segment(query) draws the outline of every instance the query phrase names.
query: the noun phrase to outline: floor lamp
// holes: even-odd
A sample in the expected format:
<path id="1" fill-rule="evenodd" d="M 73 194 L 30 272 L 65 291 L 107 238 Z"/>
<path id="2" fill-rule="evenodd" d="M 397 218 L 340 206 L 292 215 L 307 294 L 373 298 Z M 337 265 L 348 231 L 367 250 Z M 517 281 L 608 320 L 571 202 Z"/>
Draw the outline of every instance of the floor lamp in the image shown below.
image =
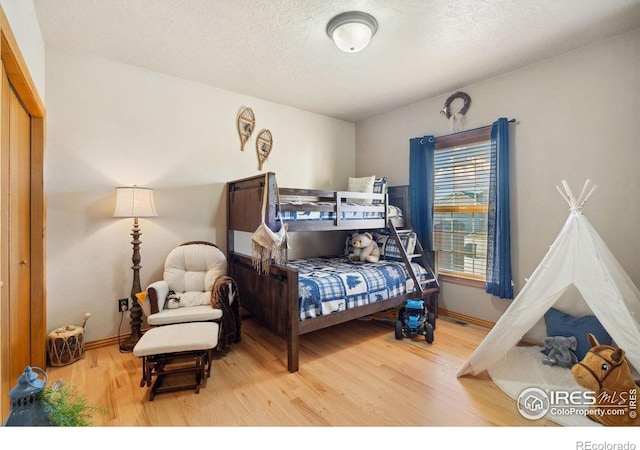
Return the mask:
<path id="1" fill-rule="evenodd" d="M 141 256 L 140 255 L 141 234 L 138 222 L 138 218 L 150 217 L 157 217 L 152 189 L 135 186 L 131 187 L 120 187 L 116 188 L 117 194 L 117 198 L 115 210 L 113 217 L 132 218 L 134 219 L 133 229 L 131 234 L 134 239 L 130 242 L 133 246 L 132 266 L 133 272 L 133 283 L 131 293 L 132 305 L 130 310 L 131 336 L 120 344 L 121 351 L 131 352 L 142 335 L 141 331 L 142 317 L 142 307 L 137 299 L 136 295 L 142 291 L 139 276 Z"/>

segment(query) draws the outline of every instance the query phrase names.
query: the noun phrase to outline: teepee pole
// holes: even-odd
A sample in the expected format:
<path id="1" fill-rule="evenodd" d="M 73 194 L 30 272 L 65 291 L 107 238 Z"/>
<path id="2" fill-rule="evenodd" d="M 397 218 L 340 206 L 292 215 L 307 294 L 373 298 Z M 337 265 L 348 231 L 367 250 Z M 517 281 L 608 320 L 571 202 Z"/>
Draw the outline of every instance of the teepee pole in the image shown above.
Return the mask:
<path id="1" fill-rule="evenodd" d="M 560 194 L 566 201 L 571 207 L 571 203 L 569 199 L 565 193 L 556 185 L 556 188 Z"/>
<path id="2" fill-rule="evenodd" d="M 584 204 L 592 194 L 596 191 L 597 185 L 594 185 L 586 196 L 584 200 L 583 201 Z"/>
<path id="3" fill-rule="evenodd" d="M 562 183 L 565 189 L 565 191 L 567 195 L 570 200 L 570 204 L 573 208 L 576 204 L 576 201 L 568 184 L 566 181 L 567 180 L 562 180 Z"/>
<path id="4" fill-rule="evenodd" d="M 587 191 L 587 187 L 588 187 L 590 183 L 590 179 L 587 179 L 584 184 L 583 188 L 578 199 L 578 205 L 580 205 L 581 207 L 585 200 L 585 198 L 584 196 Z"/>

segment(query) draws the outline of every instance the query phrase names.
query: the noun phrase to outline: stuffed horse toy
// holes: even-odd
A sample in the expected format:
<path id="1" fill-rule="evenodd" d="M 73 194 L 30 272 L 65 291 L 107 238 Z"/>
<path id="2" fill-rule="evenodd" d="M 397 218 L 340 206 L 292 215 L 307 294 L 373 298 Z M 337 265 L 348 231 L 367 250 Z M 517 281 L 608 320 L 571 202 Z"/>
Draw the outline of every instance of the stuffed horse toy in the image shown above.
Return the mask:
<path id="1" fill-rule="evenodd" d="M 600 345 L 595 336 L 589 333 L 588 338 L 591 347 L 583 359 L 572 367 L 572 374 L 577 383 L 584 388 L 594 391 L 596 399 L 596 404 L 589 407 L 588 416 L 593 421 L 609 426 L 640 426 L 640 419 L 637 414 L 638 408 L 636 401 L 640 387 L 635 382 L 629 365 L 626 359 L 624 350 L 606 345 Z"/>

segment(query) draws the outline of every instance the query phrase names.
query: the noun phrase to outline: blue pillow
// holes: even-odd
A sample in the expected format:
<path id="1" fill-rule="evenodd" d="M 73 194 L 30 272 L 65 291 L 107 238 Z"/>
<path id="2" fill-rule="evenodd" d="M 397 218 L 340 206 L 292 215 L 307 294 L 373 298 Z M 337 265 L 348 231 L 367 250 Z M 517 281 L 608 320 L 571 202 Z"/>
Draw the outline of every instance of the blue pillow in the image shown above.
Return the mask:
<path id="1" fill-rule="evenodd" d="M 589 333 L 593 334 L 601 345 L 612 345 L 612 338 L 607 332 L 595 316 L 586 316 L 577 318 L 551 307 L 544 316 L 547 332 L 547 336 L 563 336 L 568 337 L 572 336 L 576 337 L 577 343 L 577 347 L 575 351 L 578 360 L 582 360 L 591 347 L 587 337 Z"/>

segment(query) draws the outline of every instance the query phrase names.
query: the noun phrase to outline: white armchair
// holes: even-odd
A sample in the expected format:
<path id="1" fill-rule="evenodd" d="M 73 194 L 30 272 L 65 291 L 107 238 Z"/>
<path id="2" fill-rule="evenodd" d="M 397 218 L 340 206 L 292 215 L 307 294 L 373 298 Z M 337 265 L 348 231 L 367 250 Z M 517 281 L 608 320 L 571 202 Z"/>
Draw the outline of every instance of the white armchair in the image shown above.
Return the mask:
<path id="1" fill-rule="evenodd" d="M 143 306 L 149 326 L 158 326 L 189 322 L 214 321 L 221 323 L 221 334 L 226 333 L 221 342 L 226 344 L 228 336 L 237 343 L 240 339 L 239 298 L 235 282 L 227 276 L 227 260 L 222 251 L 212 243 L 201 241 L 186 242 L 171 251 L 165 261 L 163 280 L 154 282 L 147 287 L 147 301 Z M 226 294 L 218 295 L 222 284 Z"/>

